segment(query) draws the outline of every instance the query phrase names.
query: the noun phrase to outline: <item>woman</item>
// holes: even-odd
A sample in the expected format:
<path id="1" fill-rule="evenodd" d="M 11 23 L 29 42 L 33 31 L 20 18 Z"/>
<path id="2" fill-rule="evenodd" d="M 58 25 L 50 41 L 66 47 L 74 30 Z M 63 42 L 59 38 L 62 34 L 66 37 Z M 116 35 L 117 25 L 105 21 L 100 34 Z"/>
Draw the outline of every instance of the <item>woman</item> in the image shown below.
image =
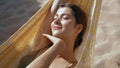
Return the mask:
<path id="1" fill-rule="evenodd" d="M 52 35 L 46 34 L 44 34 L 42 35 L 48 39 L 52 42 L 52 45 L 44 48 L 40 49 L 36 56 L 36 58 L 26 67 L 29 68 L 75 68 L 75 67 L 77 63 L 77 61 L 75 57 L 74 56 L 74 49 L 78 47 L 82 41 L 82 38 L 86 28 L 87 18 L 85 12 L 76 6 L 77 5 L 67 3 L 65 4 L 60 5 L 59 9 L 58 6 L 59 2 L 60 4 L 60 0 L 55 0 L 52 7 L 51 6 L 51 10 L 47 17 L 46 16 L 45 23 L 50 23 L 51 21 L 51 27 Z"/>

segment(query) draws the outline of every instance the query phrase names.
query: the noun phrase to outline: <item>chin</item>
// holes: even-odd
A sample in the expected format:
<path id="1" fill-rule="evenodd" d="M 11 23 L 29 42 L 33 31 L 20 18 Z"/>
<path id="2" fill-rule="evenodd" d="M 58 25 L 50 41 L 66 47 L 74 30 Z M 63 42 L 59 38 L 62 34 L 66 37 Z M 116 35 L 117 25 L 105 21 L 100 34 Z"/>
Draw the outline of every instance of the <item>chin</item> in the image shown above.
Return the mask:
<path id="1" fill-rule="evenodd" d="M 53 30 L 52 35 L 59 38 L 64 38 L 66 36 L 66 32 L 62 31 L 54 31 Z"/>
<path id="2" fill-rule="evenodd" d="M 60 33 L 53 33 L 55 34 L 51 34 L 54 36 L 60 38 L 62 38 L 64 36 Z"/>

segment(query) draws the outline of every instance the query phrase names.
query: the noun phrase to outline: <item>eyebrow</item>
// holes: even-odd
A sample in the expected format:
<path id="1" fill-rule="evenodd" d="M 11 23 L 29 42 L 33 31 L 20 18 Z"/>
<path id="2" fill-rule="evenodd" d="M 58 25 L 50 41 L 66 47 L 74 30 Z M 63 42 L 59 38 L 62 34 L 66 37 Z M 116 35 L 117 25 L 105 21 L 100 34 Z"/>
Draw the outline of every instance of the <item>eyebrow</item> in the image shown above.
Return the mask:
<path id="1" fill-rule="evenodd" d="M 62 16 L 64 15 L 73 16 L 69 14 L 64 13 L 66 14 L 62 14 Z"/>

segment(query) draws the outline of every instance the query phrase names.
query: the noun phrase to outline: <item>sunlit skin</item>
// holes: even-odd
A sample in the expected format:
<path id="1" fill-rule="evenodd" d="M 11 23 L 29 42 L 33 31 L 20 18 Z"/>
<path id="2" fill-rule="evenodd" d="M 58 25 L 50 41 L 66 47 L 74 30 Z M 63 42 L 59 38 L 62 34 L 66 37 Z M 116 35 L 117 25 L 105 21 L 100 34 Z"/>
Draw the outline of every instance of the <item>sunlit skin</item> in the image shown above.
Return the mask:
<path id="1" fill-rule="evenodd" d="M 47 19 L 46 17 L 45 23 L 46 22 L 50 22 L 50 20 L 52 20 L 50 25 L 51 27 L 52 35 L 47 34 L 43 34 L 43 36 L 53 43 L 53 45 L 49 47 L 44 48 L 41 50 L 39 52 L 36 57 L 37 58 L 26 67 L 29 68 L 65 68 L 71 63 L 76 64 L 71 67 L 72 68 L 74 68 L 77 63 L 77 61 L 75 57 L 74 56 L 74 50 L 73 50 L 74 48 L 75 40 L 78 34 L 82 31 L 83 25 L 81 24 L 76 24 L 76 21 L 74 16 L 73 13 L 72 9 L 68 7 L 61 7 L 63 8 L 59 8 L 56 12 L 54 16 L 54 19 L 49 16 L 48 17 L 48 18 L 52 18 L 48 20 Z M 58 1 L 56 0 L 55 0 L 56 2 Z M 59 1 L 61 0 L 57 0 Z"/>
<path id="2" fill-rule="evenodd" d="M 79 24 L 76 24 L 75 17 L 74 18 L 72 10 L 68 7 L 64 7 L 59 9 L 58 10 L 56 14 L 52 23 L 51 22 L 52 35 L 55 36 L 62 38 L 74 37 L 73 38 L 73 39 L 76 38 L 76 37 L 78 34 L 82 29 L 82 25 L 81 24 L 77 25 Z"/>
<path id="3" fill-rule="evenodd" d="M 67 60 L 67 62 L 76 61 L 76 60 L 74 56 L 73 49 L 75 40 L 78 34 L 82 30 L 82 26 L 83 25 L 79 24 L 80 25 L 76 24 L 75 17 L 74 18 L 73 13 L 71 9 L 67 7 L 61 7 L 63 8 L 59 8 L 54 18 L 54 21 L 51 23 L 52 35 L 61 39 L 65 42 L 66 45 L 64 50 L 60 53 L 60 56 Z"/>
<path id="4" fill-rule="evenodd" d="M 74 17 L 71 9 L 67 7 L 62 7 L 64 8 L 59 8 L 57 12 L 54 17 L 54 19 L 51 23 L 51 25 L 52 35 L 44 34 L 42 35 L 44 36 L 50 40 L 53 44 L 49 49 L 49 47 L 44 49 L 40 51 L 39 52 L 36 59 L 27 67 L 30 68 L 28 67 L 32 68 L 31 67 L 41 68 L 45 67 L 44 68 L 50 67 L 48 68 L 66 68 L 70 63 L 74 63 L 76 66 L 77 61 L 75 57 L 74 56 L 74 49 L 73 51 L 75 40 L 78 34 L 82 31 L 82 27 L 84 27 L 80 24 L 76 24 L 75 17 Z M 39 62 L 41 61 L 49 61 L 47 62 Z M 75 66 L 73 64 L 73 67 L 72 68 Z M 43 65 L 44 64 L 46 65 Z"/>
<path id="5" fill-rule="evenodd" d="M 74 31 L 75 28 L 75 19 L 74 16 L 72 15 L 71 9 L 65 7 L 64 8 L 61 8 L 57 11 L 57 14 L 55 15 L 55 17 L 54 17 L 54 21 L 51 23 L 52 34 L 53 34 L 53 36 L 55 36 L 61 34 L 61 35 L 64 35 L 64 37 L 70 36 L 71 35 L 72 36 L 73 34 L 72 33 L 74 33 L 73 31 Z M 57 29 L 56 28 L 57 28 Z M 63 37 L 63 36 L 62 37 Z"/>

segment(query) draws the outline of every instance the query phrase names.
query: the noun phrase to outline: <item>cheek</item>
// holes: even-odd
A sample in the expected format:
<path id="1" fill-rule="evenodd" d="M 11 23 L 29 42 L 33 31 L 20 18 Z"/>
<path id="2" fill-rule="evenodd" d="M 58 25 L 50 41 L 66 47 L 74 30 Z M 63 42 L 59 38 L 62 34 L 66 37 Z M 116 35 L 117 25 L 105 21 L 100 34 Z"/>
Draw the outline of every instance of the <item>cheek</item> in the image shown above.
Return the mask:
<path id="1" fill-rule="evenodd" d="M 65 33 L 69 35 L 73 35 L 73 34 L 75 31 L 75 26 L 74 22 L 67 22 L 65 23 L 64 24 L 64 29 L 63 29 Z"/>
<path id="2" fill-rule="evenodd" d="M 72 30 L 75 26 L 75 22 L 70 20 L 69 21 L 65 21 L 63 22 L 63 26 L 67 29 Z"/>

